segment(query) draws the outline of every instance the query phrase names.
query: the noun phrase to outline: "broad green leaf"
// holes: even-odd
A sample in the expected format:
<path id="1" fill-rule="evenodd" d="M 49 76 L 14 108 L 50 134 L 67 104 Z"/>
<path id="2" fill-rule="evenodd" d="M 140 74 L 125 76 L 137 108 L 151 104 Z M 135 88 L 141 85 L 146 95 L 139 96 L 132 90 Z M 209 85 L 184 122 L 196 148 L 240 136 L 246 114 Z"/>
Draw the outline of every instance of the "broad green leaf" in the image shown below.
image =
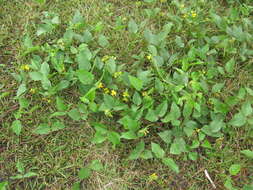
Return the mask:
<path id="1" fill-rule="evenodd" d="M 246 122 L 246 117 L 241 113 L 243 112 L 238 112 L 240 113 L 235 114 L 231 120 L 230 119 L 229 124 L 233 125 L 231 126 L 239 127 L 243 126 Z"/>
<path id="2" fill-rule="evenodd" d="M 157 116 L 162 117 L 166 114 L 168 108 L 168 104 L 166 99 L 165 101 L 164 101 L 157 107 L 155 111 Z"/>
<path id="3" fill-rule="evenodd" d="M 115 100 L 112 96 L 105 94 L 104 95 L 104 102 L 107 108 L 110 109 L 114 108 L 116 105 L 115 104 Z"/>
<path id="4" fill-rule="evenodd" d="M 137 33 L 138 29 L 138 24 L 137 26 L 136 22 L 132 19 L 131 18 L 128 24 L 128 30 L 132 33 Z"/>
<path id="5" fill-rule="evenodd" d="M 49 79 L 48 80 L 47 76 L 43 75 L 43 77 L 41 81 L 42 85 L 42 87 L 46 90 L 47 90 L 51 87 L 51 83 Z"/>
<path id="6" fill-rule="evenodd" d="M 57 131 L 65 128 L 65 126 L 63 122 L 57 121 L 53 123 L 51 127 L 51 131 L 54 132 L 52 131 Z"/>
<path id="7" fill-rule="evenodd" d="M 249 101 L 245 102 L 242 104 L 242 106 L 241 111 L 243 115 L 248 116 L 252 114 L 253 112 L 252 105 L 251 107 L 251 102 Z"/>
<path id="8" fill-rule="evenodd" d="M 164 158 L 163 157 L 162 162 L 167 166 L 173 171 L 177 173 L 179 173 L 179 168 L 177 164 L 176 164 L 172 158 Z"/>
<path id="9" fill-rule="evenodd" d="M 214 133 L 218 132 L 223 128 L 225 127 L 225 123 L 223 121 L 216 119 L 217 120 L 213 120 L 209 125 L 209 127 L 212 133 Z"/>
<path id="10" fill-rule="evenodd" d="M 157 158 L 163 158 L 165 156 L 165 152 L 164 151 L 160 146 L 161 145 L 152 142 L 151 145 L 151 149 L 153 153 L 154 153 Z"/>
<path id="11" fill-rule="evenodd" d="M 79 79 L 81 83 L 86 85 L 88 84 L 92 84 L 92 83 L 94 79 L 94 75 L 91 73 L 83 69 L 79 70 L 76 72 L 76 73 L 78 77 L 78 79 Z"/>
<path id="12" fill-rule="evenodd" d="M 44 75 L 47 76 L 50 72 L 50 68 L 48 64 L 49 63 L 44 62 L 41 66 L 40 72 Z"/>
<path id="13" fill-rule="evenodd" d="M 145 145 L 144 141 L 142 141 L 138 143 L 135 148 L 130 154 L 129 158 L 127 158 L 131 160 L 138 159 L 139 158 L 141 154 L 144 150 L 145 149 Z"/>
<path id="14" fill-rule="evenodd" d="M 142 89 L 143 85 L 143 84 L 142 80 L 139 79 L 133 76 L 130 76 L 129 74 L 129 80 L 131 84 L 136 90 L 140 91 Z"/>
<path id="15" fill-rule="evenodd" d="M 45 124 L 40 124 L 34 131 L 35 134 L 41 135 L 45 135 L 50 133 L 51 131 L 51 129 L 49 125 Z"/>
<path id="16" fill-rule="evenodd" d="M 182 153 L 182 152 L 186 152 L 186 144 L 183 138 L 176 138 L 172 144 L 170 148 L 170 153 L 173 154 L 178 155 Z"/>
<path id="17" fill-rule="evenodd" d="M 99 144 L 105 141 L 107 138 L 105 135 L 100 132 L 97 131 L 94 136 L 92 140 L 91 141 L 92 143 Z"/>
<path id="18" fill-rule="evenodd" d="M 233 57 L 232 59 L 231 59 L 226 63 L 225 68 L 228 73 L 233 73 L 235 64 L 235 61 Z"/>
<path id="19" fill-rule="evenodd" d="M 41 35 L 52 31 L 54 27 L 51 23 L 46 23 L 48 24 L 40 24 L 38 29 L 36 33 L 37 36 L 40 36 Z"/>
<path id="20" fill-rule="evenodd" d="M 225 181 L 224 187 L 226 187 L 226 189 L 231 190 L 238 190 L 238 189 L 233 187 L 232 180 L 233 179 L 229 178 Z"/>
<path id="21" fill-rule="evenodd" d="M 240 172 L 241 168 L 241 165 L 239 164 L 235 164 L 231 165 L 229 169 L 229 173 L 232 175 L 236 175 Z"/>
<path id="22" fill-rule="evenodd" d="M 20 96 L 19 101 L 20 109 L 27 108 L 29 107 L 30 101 L 28 99 L 21 97 Z"/>
<path id="23" fill-rule="evenodd" d="M 201 131 L 205 133 L 207 135 L 213 137 L 218 137 L 216 138 L 221 137 L 222 137 L 222 133 L 220 132 L 213 132 L 212 126 L 210 125 L 204 125 L 201 129 Z M 214 126 L 214 130 L 219 130 L 220 127 L 222 127 L 222 125 L 218 125 L 216 129 Z"/>
<path id="24" fill-rule="evenodd" d="M 91 33 L 87 30 L 83 33 L 82 38 L 85 43 L 89 43 L 93 38 Z"/>
<path id="25" fill-rule="evenodd" d="M 87 71 L 90 70 L 91 66 L 90 61 L 90 51 L 87 49 L 83 50 L 82 50 L 77 54 L 76 59 L 77 57 L 78 67 L 79 69 L 83 70 L 83 69 Z"/>
<path id="26" fill-rule="evenodd" d="M 189 120 L 191 121 L 187 121 L 184 125 L 185 125 L 183 129 L 186 135 L 189 137 L 194 133 L 194 131 L 197 127 L 197 123 L 195 121 Z"/>
<path id="27" fill-rule="evenodd" d="M 136 131 L 138 130 L 140 125 L 138 121 L 131 118 L 131 117 L 127 115 L 125 116 L 118 121 L 118 122 L 124 126 L 124 128 L 132 131 Z"/>
<path id="28" fill-rule="evenodd" d="M 146 113 L 145 119 L 151 122 L 154 122 L 158 120 L 158 118 L 154 110 L 150 109 L 149 108 L 147 115 Z"/>
<path id="29" fill-rule="evenodd" d="M 250 88 L 247 87 L 245 88 L 248 94 L 252 96 L 253 96 L 253 90 Z"/>
<path id="30" fill-rule="evenodd" d="M 68 112 L 69 118 L 70 116 L 73 120 L 77 121 L 81 119 L 81 116 L 79 111 L 77 111 L 79 110 L 75 108 L 71 110 Z"/>
<path id="31" fill-rule="evenodd" d="M 79 179 L 81 179 L 81 180 L 89 178 L 91 174 L 91 172 L 90 168 L 86 167 L 87 168 L 81 168 L 78 174 Z"/>
<path id="32" fill-rule="evenodd" d="M 72 23 L 74 24 L 83 23 L 84 21 L 84 19 L 82 15 L 78 9 L 76 12 L 75 10 L 75 13 L 72 19 Z"/>
<path id="33" fill-rule="evenodd" d="M 171 106 L 170 114 L 171 114 L 173 121 L 175 118 L 175 120 L 179 118 L 181 114 L 181 112 L 179 108 L 175 102 L 173 102 Z"/>
<path id="34" fill-rule="evenodd" d="M 95 171 L 99 171 L 103 169 L 103 167 L 102 163 L 98 160 L 93 160 L 90 165 L 89 168 Z"/>
<path id="35" fill-rule="evenodd" d="M 171 107 L 170 111 L 165 117 L 162 121 L 165 123 L 166 123 L 170 121 L 174 121 L 178 119 L 181 115 L 181 113 L 180 109 L 174 101 L 171 105 Z"/>
<path id="36" fill-rule="evenodd" d="M 224 87 L 225 83 L 223 82 L 224 83 L 219 83 L 215 84 L 212 88 L 212 92 L 215 93 L 216 93 L 220 92 L 223 87 Z"/>
<path id="37" fill-rule="evenodd" d="M 162 93 L 164 90 L 164 86 L 162 82 L 157 78 L 155 80 L 155 89 L 160 93 Z"/>
<path id="38" fill-rule="evenodd" d="M 196 161 L 198 157 L 198 153 L 196 152 L 189 152 L 189 154 L 188 155 L 190 160 Z"/>
<path id="39" fill-rule="evenodd" d="M 242 150 L 241 153 L 245 155 L 247 157 L 251 159 L 253 159 L 253 151 L 246 149 L 248 150 Z"/>
<path id="40" fill-rule="evenodd" d="M 140 156 L 142 159 L 149 159 L 153 158 L 152 152 L 151 151 L 146 149 L 146 150 L 143 151 Z"/>
<path id="41" fill-rule="evenodd" d="M 41 81 L 43 78 L 43 74 L 39 72 L 30 72 L 29 75 L 32 80 L 37 81 Z"/>
<path id="42" fill-rule="evenodd" d="M 64 80 L 60 81 L 55 87 L 55 90 L 58 91 L 60 91 L 67 88 L 69 86 L 70 82 L 66 80 Z"/>
<path id="43" fill-rule="evenodd" d="M 183 111 L 183 115 L 185 119 L 189 118 L 191 115 L 193 111 L 193 107 L 194 107 L 192 102 L 186 101 L 184 105 Z"/>
<path id="44" fill-rule="evenodd" d="M 99 34 L 98 42 L 100 46 L 105 47 L 109 45 L 109 41 L 108 41 L 107 37 L 102 34 L 100 36 Z"/>
<path id="45" fill-rule="evenodd" d="M 164 131 L 159 133 L 158 134 L 163 141 L 168 144 L 170 144 L 172 139 L 172 132 L 169 130 Z"/>
<path id="46" fill-rule="evenodd" d="M 22 128 L 22 124 L 19 120 L 15 120 L 12 124 L 12 129 L 15 134 L 19 136 L 21 132 Z"/>
<path id="47" fill-rule="evenodd" d="M 112 142 L 112 143 L 114 147 L 119 144 L 120 144 L 120 135 L 116 132 L 110 131 L 112 132 L 109 132 L 107 137 L 110 142 Z"/>
<path id="48" fill-rule="evenodd" d="M 197 140 L 193 140 L 192 143 L 193 144 L 189 147 L 192 149 L 198 148 L 200 144 L 201 143 Z"/>
<path id="49" fill-rule="evenodd" d="M 134 104 L 136 104 L 138 107 L 142 102 L 142 101 L 141 97 L 138 92 L 135 91 L 135 92 L 132 99 Z"/>
<path id="50" fill-rule="evenodd" d="M 129 132 L 125 132 L 121 134 L 121 138 L 127 139 L 131 140 L 129 139 L 136 139 L 137 138 L 136 134 L 132 131 L 127 131 Z"/>
<path id="51" fill-rule="evenodd" d="M 113 75 L 116 71 L 117 67 L 114 59 L 112 58 L 111 58 L 106 62 L 105 66 L 108 72 Z"/>
<path id="52" fill-rule="evenodd" d="M 57 96 L 56 99 L 56 107 L 58 111 L 63 112 L 67 110 L 67 107 L 64 103 L 63 99 Z"/>
<path id="53" fill-rule="evenodd" d="M 25 85 L 24 83 L 20 85 L 17 91 L 17 97 L 18 97 L 24 93 L 25 91 L 26 93 L 27 88 L 26 87 L 26 83 Z"/>

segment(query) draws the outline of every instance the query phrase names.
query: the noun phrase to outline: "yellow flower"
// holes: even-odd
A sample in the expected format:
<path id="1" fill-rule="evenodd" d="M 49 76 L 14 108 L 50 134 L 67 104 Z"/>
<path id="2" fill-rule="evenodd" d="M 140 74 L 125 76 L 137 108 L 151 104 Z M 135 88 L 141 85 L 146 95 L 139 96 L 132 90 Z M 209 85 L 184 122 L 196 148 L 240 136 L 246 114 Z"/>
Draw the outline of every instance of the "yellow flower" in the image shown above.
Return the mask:
<path id="1" fill-rule="evenodd" d="M 141 6 L 142 2 L 141 1 L 137 1 L 136 4 L 137 7 Z"/>
<path id="2" fill-rule="evenodd" d="M 166 15 L 165 12 L 161 12 L 159 13 L 161 17 L 164 17 Z"/>
<path id="3" fill-rule="evenodd" d="M 161 3 L 163 3 L 167 1 L 168 0 L 160 0 Z"/>
<path id="4" fill-rule="evenodd" d="M 143 128 L 145 129 L 141 129 L 139 132 L 145 135 L 143 136 L 145 136 L 149 133 L 148 128 Z"/>
<path id="5" fill-rule="evenodd" d="M 202 129 L 196 129 L 196 131 L 198 134 L 201 130 Z"/>
<path id="6" fill-rule="evenodd" d="M 145 57 L 149 60 L 153 59 L 152 58 L 152 56 L 149 54 L 149 55 Z"/>
<path id="7" fill-rule="evenodd" d="M 108 61 L 110 58 L 110 56 L 106 55 L 102 57 L 101 61 L 104 62 Z"/>
<path id="8" fill-rule="evenodd" d="M 158 177 L 156 173 L 154 173 L 150 175 L 149 178 L 150 181 L 153 181 L 158 179 Z"/>
<path id="9" fill-rule="evenodd" d="M 186 5 L 182 4 L 181 3 L 180 8 L 184 8 L 185 6 Z"/>
<path id="10" fill-rule="evenodd" d="M 51 103 L 51 100 L 48 98 L 43 97 L 42 100 L 47 102 L 50 103 Z"/>
<path id="11" fill-rule="evenodd" d="M 181 17 L 186 18 L 189 16 L 187 14 L 182 14 L 184 15 Z"/>
<path id="12" fill-rule="evenodd" d="M 116 78 L 122 75 L 122 72 L 120 71 L 119 72 L 115 72 L 113 75 L 115 79 Z"/>
<path id="13" fill-rule="evenodd" d="M 25 71 L 29 71 L 30 70 L 30 66 L 26 64 L 24 65 L 23 66 L 22 64 L 21 69 Z"/>
<path id="14" fill-rule="evenodd" d="M 35 88 L 31 88 L 29 92 L 32 94 L 35 94 L 36 93 L 36 89 Z"/>
<path id="15" fill-rule="evenodd" d="M 105 94 L 109 94 L 110 92 L 111 91 L 107 88 L 104 88 L 104 92 Z"/>
<path id="16" fill-rule="evenodd" d="M 117 94 L 118 93 L 114 90 L 112 90 L 111 93 L 112 96 L 116 96 Z"/>
<path id="17" fill-rule="evenodd" d="M 145 96 L 143 97 L 148 96 L 148 94 L 145 90 L 143 93 L 142 91 L 142 96 Z"/>
<path id="18" fill-rule="evenodd" d="M 127 98 L 128 97 L 130 96 L 128 92 L 129 91 L 124 91 L 123 93 L 123 97 Z"/>
<path id="19" fill-rule="evenodd" d="M 104 114 L 109 117 L 113 117 L 113 116 L 110 110 L 108 109 L 104 111 Z"/>
<path id="20" fill-rule="evenodd" d="M 99 89 L 104 88 L 104 86 L 102 82 L 101 81 L 98 85 L 98 88 L 101 88 Z"/>
<path id="21" fill-rule="evenodd" d="M 191 15 L 194 19 L 197 15 L 198 14 L 194 11 L 191 11 Z"/>

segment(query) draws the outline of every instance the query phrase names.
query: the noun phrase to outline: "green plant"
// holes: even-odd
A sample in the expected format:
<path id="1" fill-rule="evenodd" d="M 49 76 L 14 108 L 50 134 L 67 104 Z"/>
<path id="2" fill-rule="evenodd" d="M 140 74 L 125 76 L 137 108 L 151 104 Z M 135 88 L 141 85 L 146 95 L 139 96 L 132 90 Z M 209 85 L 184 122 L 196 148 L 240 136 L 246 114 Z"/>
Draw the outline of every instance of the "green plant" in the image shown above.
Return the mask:
<path id="1" fill-rule="evenodd" d="M 198 156 L 196 149 L 201 146 L 206 147 L 209 142 L 208 137 L 222 138 L 231 127 L 239 127 L 252 124 L 252 109 L 250 101 L 245 101 L 229 122 L 228 115 L 239 101 L 240 97 L 234 97 L 235 102 L 230 102 L 221 94 L 226 82 L 218 83 L 216 79 L 218 73 L 229 77 L 233 72 L 235 65 L 234 59 L 229 60 L 225 65 L 225 70 L 221 67 L 216 67 L 213 61 L 218 54 L 219 49 L 212 43 L 212 37 L 206 36 L 207 44 L 201 45 L 202 38 L 193 41 L 187 52 L 181 52 L 181 59 L 174 60 L 179 54 L 168 54 L 168 47 L 174 45 L 179 51 L 186 46 L 181 36 L 176 36 L 175 41 L 168 41 L 168 36 L 178 23 L 171 22 L 165 23 L 161 31 L 154 33 L 146 28 L 143 34 L 146 46 L 142 52 L 133 58 L 139 59 L 137 73 L 128 68 L 123 64 L 119 64 L 117 57 L 102 54 L 102 50 L 108 47 L 109 41 L 105 35 L 101 34 L 93 36 L 92 32 L 86 26 L 80 12 L 77 11 L 62 37 L 43 44 L 33 46 L 32 39 L 26 36 L 24 43 L 25 53 L 21 55 L 31 59 L 31 63 L 21 66 L 22 72 L 13 76 L 21 83 L 16 94 L 19 101 L 20 109 L 12 126 L 14 132 L 19 135 L 23 126 L 19 120 L 23 109 L 29 106 L 28 100 L 24 97 L 29 93 L 39 96 L 50 104 L 55 104 L 55 110 L 34 130 L 34 134 L 45 135 L 65 128 L 64 120 L 68 117 L 72 120 L 89 122 L 95 130 L 95 135 L 91 142 L 96 143 L 101 143 L 107 140 L 111 142 L 114 148 L 120 145 L 123 139 L 130 140 L 139 139 L 139 143 L 130 155 L 129 159 L 136 159 L 140 158 L 149 159 L 155 157 L 161 160 L 175 172 L 179 172 L 179 168 L 173 160 L 172 155 L 187 154 L 190 160 L 196 160 Z M 241 28 L 231 27 L 227 24 L 227 29 L 220 25 L 221 18 L 211 11 L 210 16 L 221 31 L 225 30 L 230 35 L 234 37 L 240 43 L 246 44 L 252 36 L 248 33 L 237 33 Z M 60 22 L 57 15 L 46 12 L 43 22 L 37 30 L 37 35 L 50 35 Z M 71 89 L 80 100 L 76 99 L 76 104 L 65 105 L 67 98 L 61 95 L 67 89 Z M 134 20 L 130 20 L 128 26 L 129 32 L 140 35 L 138 31 L 138 26 Z M 142 139 L 148 139 L 149 133 L 155 136 L 160 136 L 164 143 L 159 143 Z M 252 95 L 252 90 L 248 87 L 242 87 L 243 97 Z M 190 24 L 197 25 L 196 20 L 185 20 Z M 224 49 L 226 53 L 231 54 L 230 50 Z M 246 59 L 244 55 L 240 54 L 242 60 Z M 208 72 L 202 71 L 205 66 Z M 100 116 L 104 119 L 97 121 Z M 164 149 L 169 146 L 169 151 Z M 94 42 L 98 48 L 94 48 Z M 98 39 L 96 44 L 94 39 Z"/>

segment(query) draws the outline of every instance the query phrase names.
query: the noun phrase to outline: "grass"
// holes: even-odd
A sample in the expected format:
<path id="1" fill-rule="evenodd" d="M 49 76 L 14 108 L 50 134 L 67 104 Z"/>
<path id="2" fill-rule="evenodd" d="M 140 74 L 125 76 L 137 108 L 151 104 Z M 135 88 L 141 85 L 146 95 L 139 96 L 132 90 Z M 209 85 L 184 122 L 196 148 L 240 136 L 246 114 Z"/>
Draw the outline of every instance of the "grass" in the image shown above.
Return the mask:
<path id="1" fill-rule="evenodd" d="M 138 5 L 137 1 L 125 0 L 88 0 L 84 1 L 78 0 L 53 0 L 41 5 L 33 1 L 23 0 L 0 0 L 0 67 L 1 71 L 0 78 L 0 165 L 0 181 L 9 181 L 9 189 L 45 189 L 49 190 L 71 189 L 74 183 L 78 181 L 78 171 L 95 159 L 99 159 L 104 166 L 102 171 L 92 173 L 91 177 L 81 182 L 81 189 L 96 190 L 100 189 L 113 190 L 143 190 L 172 189 L 179 190 L 187 189 L 192 190 L 213 189 L 204 174 L 204 170 L 207 169 L 218 189 L 224 190 L 225 177 L 229 176 L 229 167 L 233 164 L 238 163 L 242 164 L 242 171 L 237 175 L 232 177 L 234 185 L 241 189 L 243 185 L 253 183 L 253 172 L 252 161 L 241 155 L 240 151 L 246 149 L 252 149 L 253 135 L 252 131 L 242 128 L 235 129 L 223 139 L 211 139 L 213 145 L 211 149 L 200 147 L 196 150 L 201 154 L 197 161 L 186 160 L 186 156 L 172 156 L 177 162 L 181 169 L 180 173 L 176 174 L 172 172 L 156 159 L 131 161 L 127 160 L 128 153 L 134 148 L 135 143 L 127 141 L 114 150 L 109 142 L 99 145 L 90 144 L 90 140 L 95 131 L 87 122 L 66 121 L 67 129 L 44 136 L 34 135 L 31 131 L 32 127 L 37 125 L 46 117 L 46 113 L 54 109 L 54 105 L 41 101 L 40 96 L 30 96 L 32 102 L 32 109 L 21 117 L 24 127 L 21 137 L 18 137 L 9 129 L 19 105 L 15 97 L 18 86 L 11 74 L 18 71 L 20 63 L 28 61 L 21 57 L 23 38 L 27 33 L 33 35 L 40 20 L 43 11 L 54 12 L 58 13 L 63 23 L 51 37 L 59 36 L 76 10 L 80 10 L 81 14 L 85 17 L 87 25 L 93 27 L 102 22 L 103 28 L 102 33 L 110 38 L 110 48 L 103 49 L 101 53 L 105 55 L 113 55 L 119 57 L 119 61 L 130 66 L 136 64 L 132 56 L 141 52 L 145 47 L 139 36 L 130 34 L 124 30 L 115 30 L 115 20 L 120 17 L 125 18 L 125 26 L 132 17 L 138 24 L 146 19 L 146 25 L 154 31 L 160 30 L 167 18 L 160 14 L 147 20 L 144 9 L 159 7 L 162 13 L 167 11 L 174 12 L 173 7 L 167 7 L 164 3 Z M 245 64 L 237 66 L 235 76 L 228 80 L 224 96 L 229 95 L 242 86 L 253 82 L 252 57 Z M 192 6 L 205 12 L 211 8 L 226 16 L 233 6 L 235 9 L 238 4 L 230 4 L 225 1 L 218 2 L 214 1 L 185 1 L 185 6 Z M 16 166 L 17 161 L 22 161 L 26 171 L 36 171 L 38 177 L 16 180 L 9 179 L 18 173 Z M 74 92 L 65 92 L 69 103 L 74 103 L 78 97 Z M 181 30 L 174 32 L 188 38 L 183 25 Z M 52 40 L 47 38 L 37 41 L 35 34 L 33 39 L 39 44 Z M 149 176 L 155 172 L 159 179 L 151 181 Z M 171 43 L 170 49 L 173 53 L 177 51 Z M 252 6 L 249 18 L 252 18 Z M 214 35 L 218 30 L 213 28 Z M 169 38 L 174 40 L 174 35 Z M 96 36 L 101 32 L 95 32 Z"/>

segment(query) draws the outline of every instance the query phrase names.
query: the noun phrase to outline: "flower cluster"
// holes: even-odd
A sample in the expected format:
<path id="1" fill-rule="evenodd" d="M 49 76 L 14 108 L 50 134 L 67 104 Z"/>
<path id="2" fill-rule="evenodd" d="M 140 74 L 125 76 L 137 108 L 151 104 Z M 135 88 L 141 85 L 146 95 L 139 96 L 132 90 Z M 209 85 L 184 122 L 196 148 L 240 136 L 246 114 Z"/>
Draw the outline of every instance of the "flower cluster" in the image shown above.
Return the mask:
<path id="1" fill-rule="evenodd" d="M 30 66 L 26 64 L 24 66 L 23 64 L 20 68 L 22 69 L 20 70 L 29 71 L 30 70 Z"/>
<path id="2" fill-rule="evenodd" d="M 106 62 L 110 59 L 116 60 L 116 57 L 114 56 L 104 55 L 106 56 L 103 56 L 101 60 L 102 62 Z"/>
<path id="3" fill-rule="evenodd" d="M 189 16 L 193 18 L 197 17 L 197 12 L 195 11 L 191 11 L 190 14 L 188 13 L 183 14 L 182 17 L 185 18 L 189 17 Z"/>
<path id="4" fill-rule="evenodd" d="M 124 91 L 122 97 L 123 95 L 123 101 L 128 102 L 130 100 L 128 99 L 130 96 L 128 92 L 129 91 Z"/>
<path id="5" fill-rule="evenodd" d="M 112 96 L 116 96 L 117 94 L 118 93 L 114 90 L 111 90 L 107 88 L 106 89 L 104 85 L 101 81 L 99 84 L 98 82 L 97 88 L 102 89 L 104 90 L 102 91 L 106 94 L 111 94 Z"/>

